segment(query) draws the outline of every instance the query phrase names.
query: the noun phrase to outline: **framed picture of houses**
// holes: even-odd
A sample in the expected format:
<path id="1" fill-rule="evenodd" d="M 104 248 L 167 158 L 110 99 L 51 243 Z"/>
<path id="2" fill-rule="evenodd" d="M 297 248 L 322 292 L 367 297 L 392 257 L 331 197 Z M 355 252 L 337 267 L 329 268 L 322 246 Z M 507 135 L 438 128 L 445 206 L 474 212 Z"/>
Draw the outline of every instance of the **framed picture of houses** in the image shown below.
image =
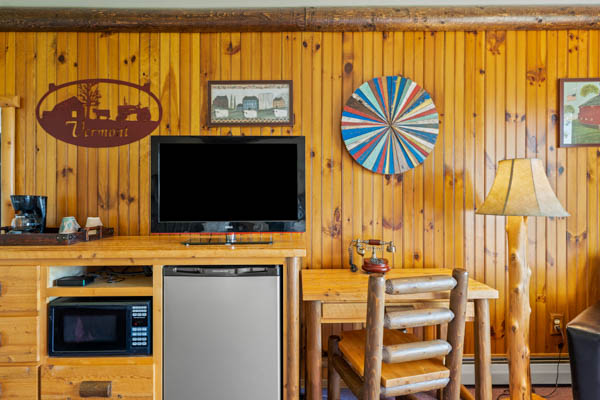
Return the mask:
<path id="1" fill-rule="evenodd" d="M 560 107 L 560 147 L 595 146 L 600 146 L 600 78 L 571 78 L 560 80 L 560 93 L 559 97 Z"/>
<path id="2" fill-rule="evenodd" d="M 292 126 L 294 121 L 293 116 L 293 85 L 291 80 L 247 80 L 243 81 L 208 81 L 208 107 L 207 126 L 221 126 Z"/>

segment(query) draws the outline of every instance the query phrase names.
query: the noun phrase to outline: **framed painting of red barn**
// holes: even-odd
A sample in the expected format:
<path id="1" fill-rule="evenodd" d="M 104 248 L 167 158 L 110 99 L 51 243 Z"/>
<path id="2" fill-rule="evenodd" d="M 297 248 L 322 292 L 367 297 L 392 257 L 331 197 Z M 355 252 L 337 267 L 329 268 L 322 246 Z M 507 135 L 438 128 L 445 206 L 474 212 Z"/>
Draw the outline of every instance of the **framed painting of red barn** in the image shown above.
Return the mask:
<path id="1" fill-rule="evenodd" d="M 568 79 L 560 79 L 560 96 L 559 100 L 560 104 L 560 147 L 595 146 L 600 146 L 600 78 L 570 78 Z"/>

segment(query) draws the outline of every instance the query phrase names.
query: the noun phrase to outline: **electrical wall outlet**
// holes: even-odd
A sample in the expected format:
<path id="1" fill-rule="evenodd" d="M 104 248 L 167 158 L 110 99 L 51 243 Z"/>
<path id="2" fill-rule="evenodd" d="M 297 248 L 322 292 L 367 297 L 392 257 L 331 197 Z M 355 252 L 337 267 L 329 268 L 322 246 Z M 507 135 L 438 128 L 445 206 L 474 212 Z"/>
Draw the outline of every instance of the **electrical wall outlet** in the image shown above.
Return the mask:
<path id="1" fill-rule="evenodd" d="M 560 336 L 564 328 L 565 328 L 564 323 L 564 314 L 558 313 L 550 313 L 550 335 L 555 335 Z"/>

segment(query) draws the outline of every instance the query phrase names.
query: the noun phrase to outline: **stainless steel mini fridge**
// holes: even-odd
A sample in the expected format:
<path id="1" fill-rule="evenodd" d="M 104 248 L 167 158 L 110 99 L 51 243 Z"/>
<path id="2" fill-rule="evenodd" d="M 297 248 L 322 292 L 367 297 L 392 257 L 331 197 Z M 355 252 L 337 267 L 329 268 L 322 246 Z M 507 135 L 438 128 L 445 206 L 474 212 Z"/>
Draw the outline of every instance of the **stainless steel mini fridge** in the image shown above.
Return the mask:
<path id="1" fill-rule="evenodd" d="M 169 400 L 278 400 L 282 399 L 281 376 L 282 357 L 281 302 L 281 266 L 165 266 L 163 270 L 164 279 L 163 340 L 163 398 Z"/>

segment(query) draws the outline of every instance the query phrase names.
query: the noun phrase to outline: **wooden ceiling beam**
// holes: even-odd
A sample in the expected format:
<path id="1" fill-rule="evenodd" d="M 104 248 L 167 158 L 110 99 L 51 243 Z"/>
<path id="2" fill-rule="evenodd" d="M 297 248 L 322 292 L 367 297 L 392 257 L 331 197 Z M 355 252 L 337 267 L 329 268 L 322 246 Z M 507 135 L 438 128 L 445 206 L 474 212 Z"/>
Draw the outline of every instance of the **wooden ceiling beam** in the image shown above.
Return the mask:
<path id="1" fill-rule="evenodd" d="M 356 7 L 334 8 L 330 7 L 242 9 L 103 9 L 81 8 L 26 8 L 0 7 L 0 31 L 69 31 L 92 32 L 198 32 L 321 31 L 447 31 L 600 29 L 600 6 L 509 6 L 505 7 L 491 6 L 476 7 Z"/>

